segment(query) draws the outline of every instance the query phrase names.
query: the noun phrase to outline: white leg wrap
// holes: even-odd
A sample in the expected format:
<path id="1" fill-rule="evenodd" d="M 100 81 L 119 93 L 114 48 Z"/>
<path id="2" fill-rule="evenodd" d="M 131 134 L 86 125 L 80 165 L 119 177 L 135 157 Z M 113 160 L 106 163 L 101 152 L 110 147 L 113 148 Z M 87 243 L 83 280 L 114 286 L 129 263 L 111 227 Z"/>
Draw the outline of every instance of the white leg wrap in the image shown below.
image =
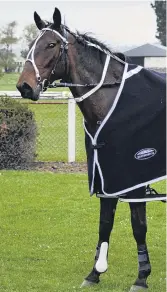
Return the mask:
<path id="1" fill-rule="evenodd" d="M 107 270 L 108 266 L 107 260 L 108 244 L 107 242 L 103 242 L 101 245 L 100 250 L 99 257 L 95 265 L 95 269 L 98 271 L 96 272 L 103 273 Z"/>

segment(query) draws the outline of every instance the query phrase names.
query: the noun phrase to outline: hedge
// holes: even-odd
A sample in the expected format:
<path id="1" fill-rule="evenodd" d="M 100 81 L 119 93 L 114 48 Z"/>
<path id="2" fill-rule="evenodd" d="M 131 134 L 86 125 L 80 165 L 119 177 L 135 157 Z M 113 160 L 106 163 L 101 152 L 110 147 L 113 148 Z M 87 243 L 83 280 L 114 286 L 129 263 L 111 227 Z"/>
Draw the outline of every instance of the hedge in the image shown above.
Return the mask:
<path id="1" fill-rule="evenodd" d="M 29 109 L 27 105 L 8 97 L 0 97 L 0 169 L 15 169 L 24 168 L 28 167 L 30 163 L 34 161 L 36 156 L 36 144 L 37 128 L 33 112 Z"/>

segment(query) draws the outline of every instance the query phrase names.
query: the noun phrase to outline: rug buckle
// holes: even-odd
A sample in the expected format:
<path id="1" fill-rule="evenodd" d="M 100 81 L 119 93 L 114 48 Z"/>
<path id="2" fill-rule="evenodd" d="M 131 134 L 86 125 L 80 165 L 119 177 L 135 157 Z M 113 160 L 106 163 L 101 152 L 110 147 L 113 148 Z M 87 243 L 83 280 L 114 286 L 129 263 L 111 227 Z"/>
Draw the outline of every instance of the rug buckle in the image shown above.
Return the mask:
<path id="1" fill-rule="evenodd" d="M 102 142 L 94 145 L 92 143 L 92 148 L 95 150 L 102 148 L 105 144 L 106 143 Z"/>

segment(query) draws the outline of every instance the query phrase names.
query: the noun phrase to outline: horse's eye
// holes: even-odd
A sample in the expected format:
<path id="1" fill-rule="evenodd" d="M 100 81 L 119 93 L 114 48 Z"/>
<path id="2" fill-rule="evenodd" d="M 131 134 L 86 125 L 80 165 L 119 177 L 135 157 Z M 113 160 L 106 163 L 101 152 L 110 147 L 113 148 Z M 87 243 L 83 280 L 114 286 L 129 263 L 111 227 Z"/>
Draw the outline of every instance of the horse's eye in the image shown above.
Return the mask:
<path id="1" fill-rule="evenodd" d="M 49 48 L 54 48 L 56 45 L 56 43 L 51 43 L 49 44 L 48 45 Z"/>

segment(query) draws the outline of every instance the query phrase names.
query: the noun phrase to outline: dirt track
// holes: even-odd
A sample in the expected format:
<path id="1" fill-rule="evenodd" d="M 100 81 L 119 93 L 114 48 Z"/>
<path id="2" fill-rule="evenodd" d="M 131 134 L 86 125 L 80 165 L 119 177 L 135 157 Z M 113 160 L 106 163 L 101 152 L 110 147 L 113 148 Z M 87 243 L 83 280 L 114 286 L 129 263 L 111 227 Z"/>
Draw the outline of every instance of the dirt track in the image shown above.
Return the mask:
<path id="1" fill-rule="evenodd" d="M 87 164 L 84 162 L 77 163 L 77 162 L 72 163 L 60 162 L 34 162 L 31 166 L 30 168 L 34 170 L 45 171 L 59 172 L 68 173 L 78 173 L 76 172 L 86 173 L 87 171 Z"/>

